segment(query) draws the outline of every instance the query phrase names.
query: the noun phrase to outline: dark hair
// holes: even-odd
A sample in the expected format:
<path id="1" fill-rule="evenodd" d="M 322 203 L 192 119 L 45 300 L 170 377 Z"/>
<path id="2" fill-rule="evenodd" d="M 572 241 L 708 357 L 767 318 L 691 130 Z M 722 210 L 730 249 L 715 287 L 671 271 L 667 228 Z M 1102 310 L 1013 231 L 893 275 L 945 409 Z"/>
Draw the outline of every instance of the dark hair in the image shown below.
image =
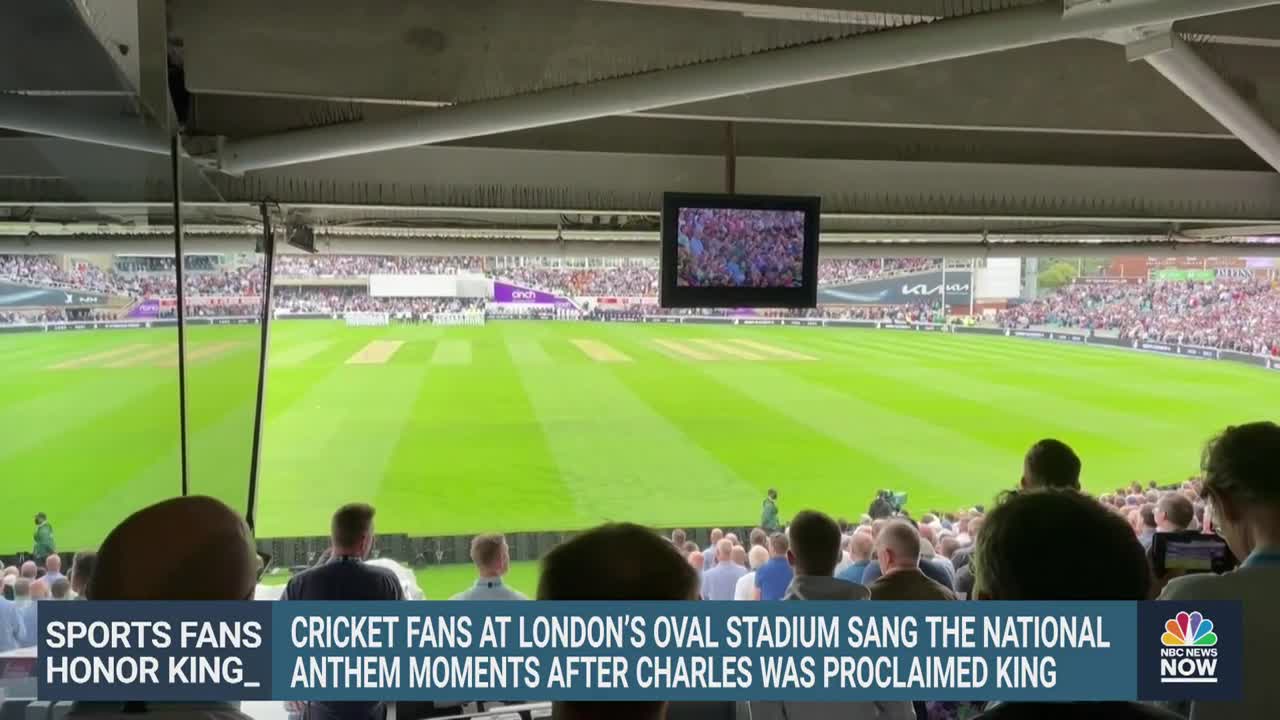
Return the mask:
<path id="1" fill-rule="evenodd" d="M 41 523 L 47 521 L 47 515 L 43 512 L 37 512 L 34 517 L 35 523 Z"/>
<path id="2" fill-rule="evenodd" d="M 998 600 L 1148 600 L 1152 587 L 1152 578 L 1145 552 L 1125 519 L 1086 495 L 1070 490 L 1039 490 L 1007 494 L 988 515 L 982 533 L 977 538 L 972 562 L 976 589 Z M 1071 538 L 1073 555 L 1089 559 L 1087 578 L 1074 576 L 1045 561 L 1042 538 Z"/>
<path id="3" fill-rule="evenodd" d="M 1191 501 L 1181 494 L 1176 492 L 1170 492 L 1161 497 L 1156 506 L 1168 519 L 1170 523 L 1180 529 L 1186 529 L 1194 519 L 1194 509 Z"/>
<path id="4" fill-rule="evenodd" d="M 97 552 L 77 552 L 73 559 L 70 575 L 82 588 L 87 586 L 93 575 L 97 562 Z"/>
<path id="5" fill-rule="evenodd" d="M 767 492 L 767 496 L 771 499 L 776 499 L 778 495 L 777 490 L 773 488 L 769 488 Z"/>
<path id="6" fill-rule="evenodd" d="M 1201 466 L 1204 474 L 1203 489 L 1205 493 L 1212 493 L 1270 505 L 1280 504 L 1280 483 L 1275 482 L 1275 474 L 1280 464 L 1280 426 L 1273 422 L 1255 422 L 1243 425 L 1229 427 L 1208 443 L 1203 453 Z"/>
<path id="7" fill-rule="evenodd" d="M 698 588 L 698 575 L 683 556 L 668 542 L 647 528 L 628 523 L 612 523 L 593 528 L 554 548 L 542 558 L 537 597 L 541 600 L 600 600 L 623 601 L 695 599 Z M 623 562 L 617 560 L 620 554 L 627 559 Z"/>
<path id="8" fill-rule="evenodd" d="M 838 525 L 830 516 L 817 511 L 805 510 L 796 514 L 790 525 L 789 535 L 791 552 L 794 556 L 797 571 L 807 575 L 821 575 L 830 576 L 838 562 L 840 553 L 841 533 Z"/>
<path id="9" fill-rule="evenodd" d="M 331 524 L 331 533 L 334 544 L 341 548 L 350 548 L 360 543 L 362 539 L 371 533 L 374 518 L 376 511 L 371 505 L 363 503 L 352 503 L 340 507 L 333 516 Z"/>
<path id="10" fill-rule="evenodd" d="M 1025 458 L 1026 480 L 1028 488 L 1080 489 L 1079 479 L 1082 465 L 1078 456 L 1067 444 L 1055 439 L 1043 439 L 1033 445 L 1028 451 Z"/>

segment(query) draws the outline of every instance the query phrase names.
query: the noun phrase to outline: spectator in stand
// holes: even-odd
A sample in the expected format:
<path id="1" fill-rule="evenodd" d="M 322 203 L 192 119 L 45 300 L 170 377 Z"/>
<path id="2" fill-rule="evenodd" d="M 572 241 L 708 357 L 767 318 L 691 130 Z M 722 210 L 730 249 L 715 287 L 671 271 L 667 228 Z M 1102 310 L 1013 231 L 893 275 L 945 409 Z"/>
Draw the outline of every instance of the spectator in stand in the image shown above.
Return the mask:
<path id="1" fill-rule="evenodd" d="M 14 606 L 18 615 L 19 624 L 18 647 L 33 647 L 37 644 L 38 623 L 37 608 L 33 592 L 33 588 L 38 582 L 24 576 L 17 579 L 14 586 Z"/>
<path id="2" fill-rule="evenodd" d="M 747 549 L 740 544 L 735 544 L 731 553 L 731 562 L 736 565 L 743 568 L 745 573 L 748 563 Z"/>
<path id="3" fill-rule="evenodd" d="M 782 600 L 793 578 L 793 571 L 788 560 L 789 548 L 790 544 L 787 535 L 776 533 L 769 537 L 770 558 L 757 569 L 755 579 L 756 599 L 765 600 Z"/>
<path id="4" fill-rule="evenodd" d="M 1156 504 L 1155 509 L 1153 513 L 1157 532 L 1177 532 L 1186 530 L 1190 528 L 1195 518 L 1193 505 L 1186 497 L 1178 493 L 1170 492 L 1162 496 Z"/>
<path id="5" fill-rule="evenodd" d="M 748 560 L 750 571 L 740 577 L 735 585 L 734 600 L 754 600 L 756 596 L 755 579 L 757 570 L 769 559 L 769 552 L 763 545 L 753 545 L 748 553 Z"/>
<path id="6" fill-rule="evenodd" d="M 25 561 L 20 568 L 20 576 L 34 581 L 37 577 L 39 568 L 36 562 L 32 561 Z"/>
<path id="7" fill-rule="evenodd" d="M 53 582 L 49 584 L 49 591 L 51 599 L 56 600 L 67 600 L 71 598 L 70 587 L 70 582 L 64 575 Z"/>
<path id="8" fill-rule="evenodd" d="M 586 601 L 675 601 L 697 599 L 699 583 L 696 571 L 659 536 L 641 526 L 620 522 L 593 528 L 554 548 L 542 558 L 537 598 L 543 600 Z M 558 702 L 553 704 L 552 718 L 571 720 L 606 717 L 628 720 L 658 720 L 666 716 L 666 702 Z M 618 562 L 619 557 L 627 558 L 627 562 Z"/>
<path id="9" fill-rule="evenodd" d="M 975 547 L 985 521 L 983 515 L 978 515 L 969 519 L 968 526 L 968 535 L 969 539 L 968 544 L 963 545 L 952 554 L 952 563 L 958 573 L 967 565 L 974 547 Z"/>
<path id="10" fill-rule="evenodd" d="M 674 529 L 671 533 L 671 544 L 677 549 L 682 548 L 687 540 L 686 532 L 682 529 Z"/>
<path id="11" fill-rule="evenodd" d="M 850 566 L 854 563 L 849 554 L 852 541 L 852 537 L 846 533 L 842 527 L 839 560 L 833 571 L 833 576 L 838 576 Z M 840 526 L 841 521 L 837 519 L 837 525 Z"/>
<path id="12" fill-rule="evenodd" d="M 746 568 L 732 561 L 734 547 L 731 540 L 723 537 L 715 546 L 717 558 L 716 562 L 702 573 L 701 584 L 701 597 L 705 600 L 733 600 L 737 581 L 748 572 Z"/>
<path id="13" fill-rule="evenodd" d="M 1080 490 L 1081 461 L 1074 451 L 1066 444 L 1056 439 L 1043 439 L 1033 445 L 1025 455 L 1021 486 L 1025 490 L 1045 488 Z"/>
<path id="14" fill-rule="evenodd" d="M 832 576 L 839 558 L 841 536 L 838 525 L 829 516 L 816 511 L 806 510 L 796 514 L 789 527 L 790 546 L 787 553 L 787 559 L 793 571 L 793 578 L 782 599 L 807 600 L 862 600 L 870 597 L 866 588 L 860 584 L 845 582 Z"/>
<path id="15" fill-rule="evenodd" d="M 8 598 L 0 597 L 0 654 L 22 647 L 21 642 L 24 634 L 21 616 L 14 602 Z M 14 576 L 5 575 L 5 580 Z"/>
<path id="16" fill-rule="evenodd" d="M 83 598 L 85 594 L 85 589 L 88 585 L 93 575 L 97 560 L 97 552 L 78 552 L 74 558 L 70 578 L 72 592 L 79 598 Z"/>
<path id="17" fill-rule="evenodd" d="M 46 558 L 44 563 L 46 571 L 46 575 L 43 579 L 51 585 L 55 582 L 65 577 L 61 572 L 61 557 L 55 553 L 50 555 Z"/>
<path id="18" fill-rule="evenodd" d="M 1090 600 L 1135 601 L 1148 599 L 1152 581 L 1143 551 L 1125 522 L 1091 498 L 1073 491 L 1044 490 L 1009 494 L 990 513 L 987 524 L 977 543 L 977 597 L 984 600 L 1021 601 L 1073 601 Z M 1059 718 L 1105 718 L 1119 720 L 1174 720 L 1180 716 L 1152 706 L 1126 702 L 1081 703 L 1012 702 L 995 706 L 981 715 L 982 720 L 1005 720 Z M 1070 538 L 1075 555 L 1090 559 L 1087 579 L 1065 572 L 1053 563 L 1046 563 L 1040 540 L 1046 537 Z"/>
<path id="19" fill-rule="evenodd" d="M 696 549 L 686 553 L 686 559 L 690 566 L 698 573 L 700 578 L 705 566 L 704 555 L 702 551 Z"/>
<path id="20" fill-rule="evenodd" d="M 1274 681 L 1275 648 L 1280 641 L 1280 616 L 1274 610 L 1276 598 L 1280 593 L 1280 486 L 1275 477 L 1280 464 L 1280 426 L 1272 422 L 1257 422 L 1229 428 L 1208 444 L 1201 463 L 1204 475 L 1202 490 L 1208 497 L 1215 523 L 1235 556 L 1244 559 L 1238 569 L 1221 575 L 1195 574 L 1169 580 L 1159 599 L 1189 601 L 1212 600 L 1238 600 L 1243 602 L 1244 624 L 1244 701 L 1240 703 L 1192 703 L 1191 720 L 1274 717 L 1276 707 L 1280 707 L 1280 685 Z"/>
<path id="21" fill-rule="evenodd" d="M 85 593 L 89 599 L 138 601 L 171 600 L 232 601 L 253 598 L 258 561 L 251 532 L 241 517 L 221 502 L 208 497 L 190 496 L 158 502 L 129 516 L 108 534 L 99 551 L 96 567 Z M 194 720 L 251 720 L 231 703 L 185 703 L 180 705 L 148 704 L 147 714 L 172 718 L 190 717 Z M 138 717 L 118 704 L 75 704 L 67 717 L 77 720 Z"/>
<path id="22" fill-rule="evenodd" d="M 369 565 L 364 562 L 371 553 L 375 538 L 374 525 L 375 509 L 368 504 L 352 503 L 339 508 L 331 519 L 331 552 L 328 562 L 311 568 L 291 578 L 282 596 L 282 600 L 366 601 L 404 600 L 403 588 L 395 574 L 387 569 Z M 375 702 L 311 702 L 306 705 L 304 720 L 366 720 L 385 716 L 385 705 Z"/>
<path id="23" fill-rule="evenodd" d="M 506 586 L 503 582 L 503 576 L 508 572 L 510 563 L 509 550 L 504 536 L 500 534 L 483 534 L 473 538 L 470 550 L 470 556 L 477 569 L 479 577 L 473 586 L 467 590 L 453 596 L 452 600 L 503 600 L 528 600 L 527 596 Z"/>
<path id="24" fill-rule="evenodd" d="M 1147 503 L 1142 505 L 1138 512 L 1141 524 L 1137 531 L 1137 537 L 1144 550 L 1150 550 L 1154 535 L 1157 530 L 1157 522 L 1155 516 L 1155 505 L 1151 503 Z"/>
<path id="25" fill-rule="evenodd" d="M 837 578 L 844 581 L 861 585 L 867 566 L 871 563 L 874 546 L 874 540 L 868 527 L 862 526 L 851 537 L 849 555 L 852 562 L 847 568 L 836 574 Z"/>
<path id="26" fill-rule="evenodd" d="M 750 532 L 749 539 L 751 547 L 759 546 L 765 548 L 768 552 L 768 533 L 762 528 L 755 528 Z"/>
<path id="27" fill-rule="evenodd" d="M 925 575 L 921 570 L 920 555 L 920 537 L 915 527 L 905 520 L 894 520 L 887 524 L 877 540 L 876 553 L 881 575 L 869 585 L 872 600 L 956 600 L 954 592 L 945 585 Z"/>
<path id="28" fill-rule="evenodd" d="M 714 566 L 719 560 L 717 549 L 719 542 L 724 536 L 723 530 L 719 528 L 713 528 L 710 532 L 710 543 L 703 552 L 704 562 L 703 570 L 707 570 Z"/>
<path id="29" fill-rule="evenodd" d="M 838 558 L 841 533 L 838 525 L 830 516 L 811 510 L 805 510 L 796 514 L 789 527 L 791 542 L 787 557 L 794 570 L 794 578 L 783 599 L 805 601 L 857 601 L 870 599 L 867 587 L 837 579 L 832 576 Z M 766 702 L 752 703 L 752 717 L 757 720 L 822 720 L 828 718 L 899 720 L 915 719 L 916 715 L 910 702 L 850 702 L 838 703 L 816 702 Z"/>

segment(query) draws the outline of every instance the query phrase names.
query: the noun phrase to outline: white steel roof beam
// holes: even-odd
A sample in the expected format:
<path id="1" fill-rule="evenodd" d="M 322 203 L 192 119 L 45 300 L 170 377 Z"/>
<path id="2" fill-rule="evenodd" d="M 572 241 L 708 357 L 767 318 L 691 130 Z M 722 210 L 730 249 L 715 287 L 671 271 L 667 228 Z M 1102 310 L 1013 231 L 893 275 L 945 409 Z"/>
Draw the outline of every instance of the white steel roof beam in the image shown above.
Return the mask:
<path id="1" fill-rule="evenodd" d="M 1199 54 L 1177 35 L 1167 32 L 1126 45 L 1126 54 L 1131 61 L 1143 60 L 1178 88 L 1274 168 L 1280 171 L 1280 133 L 1254 108 L 1245 101 Z"/>
<path id="2" fill-rule="evenodd" d="M 1088 12 L 1063 14 L 1058 3 L 1045 3 L 997 12 L 968 16 L 705 63 L 427 111 L 388 120 L 358 122 L 228 142 L 219 157 L 221 169 L 233 173 L 449 141 L 586 120 L 793 86 L 1083 37 L 1096 37 L 1112 29 L 1157 25 L 1200 16 L 1277 4 L 1280 0 L 1135 0 Z"/>

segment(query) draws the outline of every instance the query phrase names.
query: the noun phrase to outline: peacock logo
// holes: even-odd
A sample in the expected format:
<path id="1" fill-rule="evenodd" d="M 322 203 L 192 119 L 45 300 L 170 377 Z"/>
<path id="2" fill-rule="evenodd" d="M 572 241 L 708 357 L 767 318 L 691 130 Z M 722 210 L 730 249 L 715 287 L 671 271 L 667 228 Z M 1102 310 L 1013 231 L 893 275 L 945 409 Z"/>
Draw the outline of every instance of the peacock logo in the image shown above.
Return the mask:
<path id="1" fill-rule="evenodd" d="M 1166 621 L 1165 630 L 1161 638 L 1162 644 L 1166 647 L 1215 647 L 1218 640 L 1212 620 L 1206 618 L 1198 611 L 1188 613 L 1184 611 L 1178 613 L 1175 617 Z"/>

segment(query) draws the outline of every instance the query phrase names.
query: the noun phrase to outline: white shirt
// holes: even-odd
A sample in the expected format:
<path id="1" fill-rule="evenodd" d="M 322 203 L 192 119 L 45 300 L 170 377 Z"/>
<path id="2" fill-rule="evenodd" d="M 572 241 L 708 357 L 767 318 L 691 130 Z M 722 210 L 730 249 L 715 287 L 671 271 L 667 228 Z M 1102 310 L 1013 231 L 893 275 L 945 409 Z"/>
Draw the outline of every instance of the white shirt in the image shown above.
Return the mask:
<path id="1" fill-rule="evenodd" d="M 752 570 L 739 578 L 735 586 L 734 600 L 755 600 L 755 570 Z"/>

